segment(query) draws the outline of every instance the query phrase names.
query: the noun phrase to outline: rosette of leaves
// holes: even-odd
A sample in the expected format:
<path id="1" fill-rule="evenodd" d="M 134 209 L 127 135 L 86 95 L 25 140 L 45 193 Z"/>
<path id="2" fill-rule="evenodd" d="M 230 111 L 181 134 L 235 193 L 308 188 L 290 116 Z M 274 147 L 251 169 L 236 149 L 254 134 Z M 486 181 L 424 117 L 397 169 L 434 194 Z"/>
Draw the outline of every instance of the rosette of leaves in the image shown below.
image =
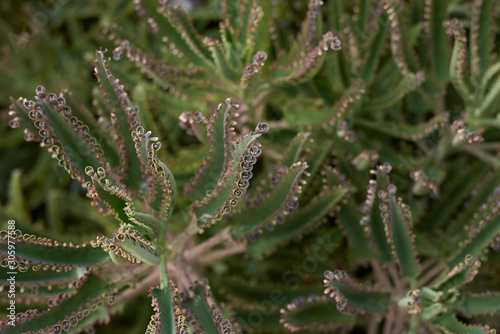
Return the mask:
<path id="1" fill-rule="evenodd" d="M 139 108 L 132 104 L 122 86 L 109 70 L 103 51 L 97 51 L 95 64 L 95 72 L 108 107 L 104 114 L 98 119 L 79 105 L 70 107 L 62 94 L 47 93 L 43 86 L 36 87 L 36 102 L 24 99 L 12 100 L 12 127 L 24 126 L 27 139 L 39 141 L 74 179 L 80 182 L 95 205 L 102 214 L 109 214 L 117 218 L 116 230 L 111 237 L 99 236 L 93 241 L 75 245 L 23 233 L 18 229 L 13 234 L 3 230 L 1 247 L 2 271 L 19 271 L 19 279 L 14 283 L 23 296 L 17 305 L 48 303 L 49 308 L 37 307 L 15 315 L 16 327 L 3 324 L 4 331 L 34 332 L 38 330 L 77 331 L 87 328 L 97 321 L 107 321 L 112 306 L 105 306 L 126 291 L 127 286 L 150 276 L 150 287 L 161 280 L 161 289 L 153 290 L 156 310 L 148 330 L 156 332 L 162 331 L 159 318 L 171 317 L 173 329 L 189 331 L 191 327 L 209 331 L 226 330 L 232 326 L 206 302 L 198 300 L 209 296 L 207 283 L 197 283 L 194 294 L 172 294 L 175 286 L 168 281 L 166 257 L 176 257 L 166 243 L 168 223 L 172 216 L 177 189 L 174 177 L 166 165 L 157 157 L 161 144 L 142 127 Z M 269 129 L 266 124 L 259 124 L 255 131 L 233 141 L 235 134 L 229 126 L 230 110 L 234 106 L 229 98 L 220 104 L 212 119 L 207 136 L 214 147 L 213 154 L 217 157 L 219 147 L 223 149 L 223 165 L 211 195 L 200 195 L 198 204 L 193 206 L 193 226 L 203 226 L 224 213 L 228 205 L 234 206 L 233 197 L 241 197 L 247 187 L 251 168 L 260 152 L 255 140 Z M 132 265 L 141 263 L 130 278 L 119 279 Z M 15 248 L 16 264 L 7 261 L 11 245 Z M 172 312 L 172 298 L 178 302 L 177 309 L 182 310 L 183 316 Z M 184 326 L 182 319 L 192 318 L 201 322 L 195 325 L 193 321 Z M 233 189 L 234 195 L 223 197 L 228 188 Z M 186 234 L 191 235 L 197 231 L 188 227 Z M 2 286 L 11 286 L 6 280 Z M 173 322 L 174 316 L 182 317 Z"/>
<path id="2" fill-rule="evenodd" d="M 489 248 L 498 249 L 497 196 L 498 176 L 498 81 L 495 49 L 495 1 L 361 1 L 357 2 L 217 1 L 224 16 L 217 33 L 201 27 L 214 15 L 205 8 L 191 14 L 163 2 L 144 0 L 133 3 L 157 34 L 150 38 L 137 38 L 128 25 L 110 27 L 118 44 L 113 57 L 128 56 L 151 81 L 119 76 L 132 87 L 140 109 L 133 105 L 107 66 L 102 53 L 98 53 L 97 72 L 105 96 L 96 98 L 101 107 L 99 120 L 72 105 L 71 112 L 61 98 L 37 88 L 37 101 L 14 101 L 13 126 L 24 124 L 28 138 L 41 140 L 65 169 L 84 185 L 97 208 L 118 218 L 112 235 L 99 236 L 92 245 L 61 246 L 79 254 L 92 251 L 86 262 L 50 262 L 36 247 L 53 247 L 54 242 L 16 234 L 19 245 L 31 252 L 20 263 L 77 273 L 78 280 L 105 286 L 88 303 L 101 303 L 103 316 L 91 322 L 106 321 L 126 300 L 149 289 L 155 310 L 147 331 L 239 331 L 276 333 L 286 331 L 325 332 L 357 330 L 369 332 L 488 332 L 495 322 L 488 314 L 498 312 L 498 293 L 485 291 L 498 289 L 495 261 L 485 257 Z M 168 150 L 159 150 L 159 141 L 152 134 L 185 139 L 180 131 L 166 131 L 180 114 L 180 127 L 200 141 L 168 142 Z M 88 306 L 65 308 L 76 314 L 57 313 L 57 319 L 42 315 L 62 328 Z M 236 320 L 231 327 L 211 305 L 213 296 L 223 307 L 220 311 Z M 97 296 L 111 292 L 117 305 L 108 307 Z M 369 172 L 378 159 L 394 166 L 390 179 L 388 164 Z M 82 298 L 73 289 L 57 303 Z M 213 114 L 199 111 L 221 102 Z M 198 278 L 204 273 L 210 278 L 210 289 Z M 52 279 L 41 278 L 32 286 L 43 286 Z M 236 101 L 243 116 L 236 124 Z M 184 190 L 176 193 L 174 174 Z M 298 35 L 288 33 L 293 26 L 300 26 Z M 36 328 L 40 322 L 20 321 Z M 25 313 L 37 320 L 39 311 Z M 264 144 L 263 155 L 257 138 Z"/>
<path id="3" fill-rule="evenodd" d="M 264 243 L 272 248 L 296 234 L 326 213 L 346 192 L 346 187 L 338 186 L 318 194 L 312 209 L 320 208 L 315 218 L 302 219 L 312 208 L 295 213 L 303 186 L 308 164 L 300 161 L 309 134 L 298 135 L 281 161 L 282 167 L 270 171 L 271 181 L 245 197 L 253 169 L 261 152 L 257 139 L 269 130 L 267 123 L 259 123 L 253 132 L 237 137 L 234 127 L 237 107 L 229 98 L 220 103 L 208 122 L 196 117 L 193 126 L 204 130 L 210 150 L 185 190 L 186 196 L 192 200 L 190 212 L 179 212 L 174 217 L 174 203 L 177 193 L 175 178 L 168 168 L 159 158 L 157 153 L 161 146 L 157 138 L 143 128 L 140 109 L 132 104 L 123 87 L 110 71 L 103 51 L 97 51 L 94 69 L 107 107 L 98 120 L 81 105 L 68 106 L 63 94 L 48 93 L 43 86 L 36 87 L 36 101 L 24 99 L 12 100 L 12 128 L 24 126 L 27 139 L 40 142 L 67 172 L 86 189 L 87 195 L 102 214 L 115 216 L 117 223 L 113 236 L 98 236 L 95 240 L 76 245 L 23 233 L 19 229 L 12 235 L 3 230 L 1 248 L 3 271 L 18 270 L 23 277 L 14 284 L 25 295 L 18 305 L 34 303 L 38 306 L 16 314 L 16 327 L 2 325 L 6 332 L 21 329 L 25 332 L 34 332 L 41 329 L 58 332 L 87 330 L 96 322 L 106 322 L 120 306 L 133 292 L 128 291 L 129 286 L 141 282 L 139 290 L 160 284 L 150 292 L 155 312 L 148 327 L 149 332 L 201 330 L 207 332 L 231 332 L 232 325 L 209 303 L 210 293 L 206 283 L 193 282 L 198 274 L 191 269 L 196 265 L 206 264 L 234 253 L 234 247 L 225 250 L 226 256 L 215 251 L 199 258 L 200 254 L 226 240 L 235 240 L 237 254 L 263 229 L 273 230 L 275 225 L 284 223 L 286 217 L 295 217 L 297 227 L 292 232 L 281 229 L 276 238 Z M 188 249 L 189 242 L 198 231 L 202 232 L 227 216 L 231 217 L 221 225 L 228 225 L 204 243 Z M 16 265 L 8 261 L 9 242 L 16 248 Z M 183 233 L 172 231 L 169 222 L 186 223 Z M 169 270 L 176 277 L 181 290 L 169 279 Z M 254 220 L 247 219 L 253 210 L 259 213 Z M 48 308 L 40 306 L 48 302 Z M 125 274 L 132 269 L 133 275 Z M 57 284 L 61 289 L 52 289 Z"/>

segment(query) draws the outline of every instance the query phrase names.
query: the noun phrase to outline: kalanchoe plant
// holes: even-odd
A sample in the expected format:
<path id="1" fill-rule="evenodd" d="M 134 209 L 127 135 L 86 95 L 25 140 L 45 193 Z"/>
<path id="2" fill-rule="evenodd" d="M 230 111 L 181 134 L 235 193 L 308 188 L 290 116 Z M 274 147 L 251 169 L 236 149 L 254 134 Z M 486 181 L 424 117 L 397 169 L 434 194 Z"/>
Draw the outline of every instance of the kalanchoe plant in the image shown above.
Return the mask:
<path id="1" fill-rule="evenodd" d="M 218 32 L 196 30 L 207 24 L 210 10 L 190 13 L 160 0 L 133 1 L 139 16 L 146 16 L 154 35 L 133 40 L 134 32 L 127 22 L 105 29 L 117 45 L 112 57 L 116 62 L 125 55 L 146 75 L 119 75 L 131 91 L 131 97 L 110 70 L 110 56 L 101 50 L 96 52 L 95 71 L 101 94 L 96 94 L 92 113 L 67 93 L 50 93 L 42 86 L 35 87 L 35 100 L 12 99 L 11 127 L 25 127 L 25 139 L 38 141 L 80 185 L 100 213 L 115 217 L 115 223 L 82 244 L 64 243 L 16 230 L 14 236 L 16 264 L 8 261 L 9 231 L 2 231 L 0 247 L 2 278 L 15 269 L 18 312 L 11 327 L 6 318 L 0 326 L 5 333 L 66 332 L 92 332 L 94 325 L 110 322 L 130 304 L 148 306 L 137 296 L 148 295 L 149 322 L 140 328 L 148 333 L 330 332 L 404 333 L 494 333 L 500 308 L 498 273 L 500 179 L 498 103 L 500 99 L 500 66 L 495 54 L 498 1 L 339 1 L 220 1 L 222 18 Z M 18 189 L 20 174 L 13 174 L 12 193 Z M 294 25 L 299 28 L 296 36 L 288 37 Z M 10 282 L 3 279 L 1 289 L 10 289 Z M 179 126 L 169 124 L 174 114 Z"/>

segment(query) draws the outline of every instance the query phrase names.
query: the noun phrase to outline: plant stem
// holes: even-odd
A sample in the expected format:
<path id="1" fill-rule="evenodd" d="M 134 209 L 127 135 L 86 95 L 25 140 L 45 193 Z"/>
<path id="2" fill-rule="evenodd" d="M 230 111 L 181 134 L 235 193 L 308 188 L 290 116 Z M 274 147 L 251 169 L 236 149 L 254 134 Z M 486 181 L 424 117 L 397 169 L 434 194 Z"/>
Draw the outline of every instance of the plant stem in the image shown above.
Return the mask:
<path id="1" fill-rule="evenodd" d="M 244 253 L 246 249 L 244 244 L 237 244 L 231 247 L 219 250 L 214 251 L 203 256 L 197 261 L 201 264 L 202 264 L 206 265 L 227 257 L 237 254 Z"/>
<path id="2" fill-rule="evenodd" d="M 389 280 L 384 273 L 384 272 L 381 268 L 378 262 L 374 260 L 370 261 L 374 273 L 375 279 L 375 280 L 385 288 L 389 290 L 391 290 L 392 285 L 391 284 Z"/>
<path id="3" fill-rule="evenodd" d="M 210 249 L 226 240 L 230 237 L 229 233 L 230 227 L 228 226 L 220 231 L 220 232 L 194 247 L 184 252 L 184 258 L 189 261 L 200 256 L 205 253 Z"/>
<path id="4" fill-rule="evenodd" d="M 196 217 L 192 216 L 189 224 L 186 228 L 186 229 L 181 232 L 169 246 L 171 256 L 176 256 L 176 255 L 186 244 L 188 239 L 198 232 L 199 229 L 196 222 Z"/>

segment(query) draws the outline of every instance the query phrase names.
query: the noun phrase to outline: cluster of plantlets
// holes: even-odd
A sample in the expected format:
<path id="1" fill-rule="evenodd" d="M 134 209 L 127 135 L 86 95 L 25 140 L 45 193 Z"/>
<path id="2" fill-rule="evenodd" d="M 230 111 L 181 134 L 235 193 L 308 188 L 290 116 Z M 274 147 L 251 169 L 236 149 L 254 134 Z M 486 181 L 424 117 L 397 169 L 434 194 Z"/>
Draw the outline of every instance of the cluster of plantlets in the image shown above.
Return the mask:
<path id="1" fill-rule="evenodd" d="M 500 311 L 500 293 L 488 291 L 498 289 L 495 261 L 498 249 L 500 188 L 498 118 L 500 63 L 494 63 L 496 1 L 411 1 L 405 4 L 389 0 L 378 2 L 309 1 L 296 39 L 286 36 L 294 13 L 304 9 L 299 2 L 221 1 L 223 20 L 219 24 L 219 40 L 209 29 L 202 38 L 187 13 L 160 0 L 133 1 L 138 14 L 147 17 L 154 33 L 149 40 L 131 40 L 131 27 L 112 25 L 106 30 L 117 44 L 112 58 L 128 57 L 148 78 L 119 76 L 134 87 L 132 100 L 112 72 L 105 51 L 96 51 L 95 71 L 102 95 L 95 95 L 94 114 L 74 100 L 68 104 L 64 94 L 47 93 L 44 87 L 37 86 L 35 100 L 12 99 L 12 127 L 24 126 L 26 140 L 37 140 L 84 189 L 98 211 L 116 218 L 111 231 L 81 244 L 65 243 L 16 231 L 18 306 L 27 305 L 16 317 L 16 327 L 1 324 L 4 332 L 91 332 L 94 324 L 110 321 L 130 303 L 139 303 L 137 296 L 149 292 L 153 307 L 146 333 L 326 332 L 360 330 L 370 333 L 494 333 L 495 319 L 490 316 Z M 2 278 L 7 274 L 7 231 L 1 233 Z M 167 120 L 177 116 L 186 135 L 172 135 Z M 165 132 L 168 148 L 162 150 L 159 137 Z M 205 105 L 216 106 L 214 112 L 202 113 Z M 463 14 L 471 6 L 472 16 Z"/>

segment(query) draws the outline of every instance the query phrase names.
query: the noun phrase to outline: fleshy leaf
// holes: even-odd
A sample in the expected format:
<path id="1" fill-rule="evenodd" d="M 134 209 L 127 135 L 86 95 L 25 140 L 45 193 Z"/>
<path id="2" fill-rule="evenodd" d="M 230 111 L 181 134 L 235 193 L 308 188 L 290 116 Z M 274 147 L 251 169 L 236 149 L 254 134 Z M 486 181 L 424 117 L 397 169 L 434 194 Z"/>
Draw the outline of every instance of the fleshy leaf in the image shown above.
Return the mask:
<path id="1" fill-rule="evenodd" d="M 477 294 L 467 293 L 462 295 L 453 305 L 466 315 L 469 316 L 480 314 L 488 314 L 492 315 L 500 312 L 500 293 L 498 292 L 495 293 L 489 292 L 485 293 Z"/>
<path id="2" fill-rule="evenodd" d="M 172 213 L 177 191 L 177 187 L 175 179 L 169 168 L 157 157 L 157 151 L 161 148 L 161 144 L 157 142 L 158 138 L 152 137 L 150 131 L 145 133 L 143 128 L 140 125 L 133 134 L 135 143 L 136 153 L 142 165 L 144 171 L 149 177 L 147 197 L 150 208 L 159 213 L 159 217 L 164 223 Z"/>
<path id="3" fill-rule="evenodd" d="M 26 128 L 25 133 L 25 141 L 40 141 L 44 138 L 39 135 L 39 129 L 35 125 L 32 118 L 30 116 L 30 110 L 32 110 L 30 106 L 31 101 L 27 101 L 20 98 L 16 100 L 11 97 L 10 99 L 12 104 L 10 108 L 17 116 L 9 121 L 9 125 L 13 128 L 17 128 L 21 126 L 21 124 Z M 24 106 L 30 107 L 29 109 Z M 45 90 L 45 88 L 42 89 Z"/>
<path id="4" fill-rule="evenodd" d="M 60 266 L 94 266 L 107 260 L 107 254 L 100 249 L 93 249 L 88 242 L 81 245 L 77 245 L 62 243 L 45 238 L 37 237 L 33 235 L 17 233 L 15 237 L 11 236 L 10 239 L 6 231 L 1 231 L 2 239 L 0 245 L 0 253 L 2 257 L 7 257 L 8 251 L 8 240 L 15 242 L 15 252 L 18 259 L 26 260 L 33 264 L 37 263 L 41 265 Z"/>
<path id="5" fill-rule="evenodd" d="M 409 207 L 402 202 L 401 198 L 397 199 L 396 194 L 397 189 L 395 185 L 389 184 L 386 190 L 379 190 L 377 195 L 383 202 L 379 205 L 386 230 L 387 237 L 392 245 L 393 253 L 397 259 L 401 269 L 403 277 L 414 279 L 420 274 L 420 268 L 414 245 L 414 240 L 415 236 L 411 229 L 413 224 Z"/>
<path id="6" fill-rule="evenodd" d="M 195 202 L 191 207 L 193 212 L 198 218 L 198 226 L 202 228 L 210 225 L 221 219 L 223 215 L 231 211 L 231 207 L 237 206 L 238 201 L 244 194 L 249 185 L 249 180 L 252 175 L 251 170 L 261 152 L 259 145 L 251 146 L 262 134 L 266 133 L 269 127 L 266 123 L 259 123 L 254 131 L 238 139 L 234 144 L 230 159 L 227 168 L 219 181 L 217 186 L 211 195 L 200 201 Z"/>
<path id="7" fill-rule="evenodd" d="M 448 0 L 432 0 L 431 5 L 429 19 L 432 56 L 432 64 L 434 69 L 435 75 L 438 80 L 444 81 L 448 79 L 449 74 L 447 70 L 447 66 L 449 61 L 449 54 L 450 54 L 447 37 L 444 29 L 442 23 L 446 18 L 446 12 L 448 4 Z"/>
<path id="8" fill-rule="evenodd" d="M 475 94 L 475 90 L 468 76 L 468 61 L 467 38 L 464 29 L 458 20 L 455 18 L 450 21 L 447 21 L 443 23 L 448 34 L 454 36 L 455 42 L 453 49 L 450 65 L 450 78 L 453 85 L 457 91 L 467 104 L 473 105 L 476 100 Z"/>
<path id="9" fill-rule="evenodd" d="M 324 283 L 326 288 L 325 290 L 325 294 L 336 299 L 337 305 L 337 309 L 341 312 L 351 314 L 366 311 L 374 312 L 384 314 L 388 311 L 388 307 L 390 300 L 390 293 L 381 292 L 357 283 L 352 280 L 344 271 L 338 270 L 334 272 L 327 270 L 325 273 L 325 278 Z"/>
<path id="10" fill-rule="evenodd" d="M 250 256 L 259 259 L 275 250 L 281 244 L 304 232 L 313 226 L 332 210 L 334 205 L 338 203 L 347 193 L 347 189 L 343 188 L 336 188 L 320 193 L 317 197 L 310 201 L 308 205 L 300 208 L 293 214 L 287 217 L 283 223 L 275 225 L 272 231 L 265 230 L 255 238 L 256 240 L 247 244 L 248 252 Z"/>
<path id="11" fill-rule="evenodd" d="M 220 104 L 212 115 L 208 124 L 208 137 L 210 148 L 208 154 L 204 159 L 198 170 L 185 189 L 185 193 L 194 201 L 204 198 L 209 191 L 213 191 L 216 187 L 228 164 L 229 158 L 231 153 L 230 144 L 233 139 L 234 133 L 231 129 L 229 118 L 231 116 L 231 109 L 238 106 L 234 104 L 233 105 L 231 99 L 227 99 Z"/>
<path id="12" fill-rule="evenodd" d="M 454 314 L 448 312 L 440 315 L 436 317 L 431 322 L 447 333 L 456 334 L 491 334 L 493 333 L 488 326 L 484 325 L 467 325 L 462 323 L 456 318 Z"/>
<path id="13" fill-rule="evenodd" d="M 459 182 L 455 182 L 452 187 L 448 190 L 442 193 L 436 204 L 432 208 L 429 213 L 428 218 L 425 222 L 422 222 L 428 231 L 431 231 L 444 225 L 446 221 L 448 221 L 453 213 L 457 210 L 458 206 L 469 196 L 474 188 L 480 181 L 485 179 L 485 175 L 488 171 L 488 167 L 484 165 L 480 166 L 472 166 L 463 177 L 458 178 L 458 176 L 455 178 L 462 180 Z"/>
<path id="14" fill-rule="evenodd" d="M 160 256 L 158 247 L 155 242 L 147 240 L 129 228 L 120 227 L 118 231 L 114 233 L 113 238 L 109 239 L 105 237 L 97 237 L 96 241 L 90 242 L 94 248 L 100 247 L 105 251 L 113 254 L 119 258 L 111 258 L 115 261 L 122 263 L 119 257 L 121 257 L 132 263 L 139 263 L 144 262 L 153 265 L 158 265 L 160 262 Z"/>
<path id="15" fill-rule="evenodd" d="M 459 264 L 465 257 L 470 255 L 473 259 L 477 259 L 483 251 L 483 249 L 493 242 L 495 236 L 500 233 L 500 216 L 498 215 L 498 211 L 500 204 L 500 187 L 497 187 L 486 203 L 487 204 L 480 207 L 479 212 L 475 214 L 472 221 L 467 224 L 468 237 L 459 251 L 451 260 L 449 263 L 450 268 Z"/>
<path id="16" fill-rule="evenodd" d="M 136 156 L 136 152 L 134 142 L 132 138 L 132 133 L 141 123 L 139 116 L 139 108 L 133 106 L 124 89 L 123 85 L 119 85 L 119 80 L 114 77 L 109 68 L 103 51 L 96 51 L 95 70 L 95 74 L 98 80 L 102 92 L 111 109 L 109 115 L 118 139 L 121 173 L 125 183 L 133 189 L 138 189 L 142 188 L 144 182 L 139 162 Z"/>
<path id="17" fill-rule="evenodd" d="M 379 62 L 380 56 L 382 52 L 385 39 L 389 26 L 389 22 L 388 17 L 385 12 L 381 17 L 379 22 L 377 23 L 378 27 L 377 34 L 373 42 L 370 47 L 369 55 L 364 66 L 363 71 L 361 75 L 365 83 L 370 84 L 373 80 L 377 66 Z"/>
<path id="18" fill-rule="evenodd" d="M 473 260 L 472 256 L 468 255 L 465 258 L 448 272 L 446 274 L 442 279 L 435 283 L 435 290 L 439 290 L 444 292 L 448 292 L 453 291 L 458 288 L 472 281 L 477 274 L 480 262 L 476 260 Z"/>
<path id="19" fill-rule="evenodd" d="M 152 20 L 151 23 L 154 28 L 161 31 L 164 36 L 168 36 L 169 41 L 173 44 L 180 53 L 196 66 L 201 66 L 207 69 L 211 69 L 213 65 L 209 60 L 210 56 L 206 46 L 187 18 L 185 13 L 180 9 L 173 8 L 171 5 L 160 5 L 160 2 L 156 0 L 142 0 L 140 3 L 147 11 Z"/>
<path id="20" fill-rule="evenodd" d="M 346 232 L 349 243 L 358 257 L 360 261 L 364 262 L 370 259 L 373 255 L 373 253 L 369 247 L 369 240 L 364 230 L 364 224 L 360 224 L 360 222 L 364 222 L 355 202 L 352 198 L 347 198 L 339 205 L 340 209 L 337 214 L 338 219 L 340 220 L 342 229 Z"/>
<path id="21" fill-rule="evenodd" d="M 295 59 L 300 58 L 302 53 L 310 51 L 314 46 L 315 41 L 321 39 L 322 21 L 321 7 L 324 2 L 317 0 L 309 0 L 308 5 L 308 10 L 306 14 L 306 17 L 302 23 L 301 29 L 290 51 L 287 53 L 277 61 L 279 65 L 285 65 Z"/>
<path id="22" fill-rule="evenodd" d="M 493 35 L 495 5 L 498 3 L 494 0 L 475 1 L 473 4 L 471 19 L 470 37 L 471 43 L 471 55 L 472 63 L 471 65 L 472 73 L 476 79 L 479 79 L 481 75 L 491 64 L 491 52 L 494 44 Z"/>
<path id="23" fill-rule="evenodd" d="M 281 317 L 280 321 L 287 330 L 294 332 L 303 330 L 312 331 L 332 332 L 341 328 L 351 328 L 354 324 L 354 317 L 338 311 L 334 300 L 325 296 L 320 297 L 316 296 L 309 296 L 306 298 L 304 297 L 295 299 L 288 305 L 286 309 L 281 309 Z"/>
<path id="24" fill-rule="evenodd" d="M 87 175 L 91 177 L 92 181 L 87 183 L 87 188 L 89 192 L 89 196 L 93 198 L 95 204 L 100 204 L 114 214 L 116 219 L 117 219 L 122 223 L 127 223 L 129 220 L 127 215 L 125 209 L 131 205 L 132 200 L 125 191 L 116 185 L 113 185 L 111 180 L 107 179 L 105 171 L 102 167 L 97 168 L 97 172 L 94 172 L 94 169 L 89 166 L 85 171 Z"/>
<path id="25" fill-rule="evenodd" d="M 319 70 L 323 64 L 327 53 L 329 49 L 336 50 L 340 50 L 341 41 L 330 31 L 324 34 L 318 45 L 301 58 L 293 61 L 285 67 L 273 67 L 269 69 L 269 74 L 268 82 L 275 85 L 295 85 L 306 81 L 312 78 Z"/>
<path id="26" fill-rule="evenodd" d="M 480 90 L 478 95 L 480 107 L 476 109 L 475 114 L 479 116 L 490 116 L 497 111 L 497 107 L 499 99 L 500 91 L 500 61 L 486 70 L 483 76 L 481 81 Z"/>
<path id="27" fill-rule="evenodd" d="M 366 110 L 373 111 L 384 109 L 389 107 L 400 101 L 406 95 L 411 91 L 415 89 L 421 85 L 424 80 L 424 73 L 422 72 L 415 73 L 417 74 L 411 73 L 407 74 L 398 84 L 395 88 L 391 89 L 387 94 L 365 102 L 366 106 L 365 105 Z"/>
<path id="28" fill-rule="evenodd" d="M 43 137 L 41 145 L 50 147 L 50 150 L 59 162 L 59 165 L 64 167 L 73 178 L 77 178 L 82 183 L 91 179 L 85 174 L 85 167 L 90 166 L 97 169 L 103 165 L 102 156 L 102 152 L 98 152 L 97 141 L 88 134 L 88 127 L 82 124 L 76 117 L 71 115 L 71 109 L 65 105 L 65 101 L 63 97 L 58 98 L 54 93 L 49 93 L 46 98 L 37 97 L 37 103 L 33 105 L 30 114 L 34 121 L 41 129 L 39 133 Z M 85 143 L 85 149 L 82 148 Z"/>
<path id="29" fill-rule="evenodd" d="M 210 290 L 206 282 L 200 283 L 196 281 L 194 285 L 190 290 L 192 294 L 191 296 L 186 296 L 179 301 L 179 305 L 184 312 L 186 312 L 188 322 L 190 320 L 192 325 L 203 333 L 209 334 L 232 333 L 232 326 L 227 319 L 226 321 L 222 314 L 215 306 L 209 304 L 208 299 L 211 295 Z"/>
<path id="30" fill-rule="evenodd" d="M 388 263 L 394 259 L 391 249 L 391 245 L 386 235 L 386 230 L 384 221 L 380 213 L 380 207 L 383 202 L 377 195 L 380 190 L 387 189 L 389 183 L 389 179 L 388 175 L 392 168 L 388 162 L 371 171 L 373 175 L 376 174 L 376 180 L 370 180 L 367 189 L 367 198 L 361 207 L 361 212 L 365 215 L 360 219 L 360 224 L 365 225 L 370 231 L 381 257 L 382 262 Z"/>
<path id="31" fill-rule="evenodd" d="M 434 131 L 442 127 L 446 122 L 446 116 L 438 115 L 426 122 L 418 125 L 405 125 L 407 124 L 379 121 L 376 122 L 363 119 L 356 119 L 356 124 L 390 135 L 396 138 L 415 141 L 424 138 Z"/>
<path id="32" fill-rule="evenodd" d="M 29 310 L 16 316 L 16 326 L 6 326 L 2 329 L 4 333 L 36 333 L 42 329 L 58 333 L 65 332 L 78 325 L 79 322 L 84 322 L 87 317 L 91 317 L 102 308 L 112 303 L 114 299 L 107 284 L 95 275 L 91 273 L 85 276 L 74 285 L 77 289 L 76 294 L 69 296 L 63 293 L 48 302 L 49 307 L 47 311 L 40 312 L 39 309 Z"/>
<path id="33" fill-rule="evenodd" d="M 161 289 L 157 288 L 151 289 L 149 295 L 152 299 L 152 305 L 154 308 L 155 314 L 151 318 L 146 333 L 165 334 L 178 333 L 177 329 L 180 327 L 176 322 L 176 317 L 173 304 L 173 295 L 169 286 L 165 289 Z"/>

